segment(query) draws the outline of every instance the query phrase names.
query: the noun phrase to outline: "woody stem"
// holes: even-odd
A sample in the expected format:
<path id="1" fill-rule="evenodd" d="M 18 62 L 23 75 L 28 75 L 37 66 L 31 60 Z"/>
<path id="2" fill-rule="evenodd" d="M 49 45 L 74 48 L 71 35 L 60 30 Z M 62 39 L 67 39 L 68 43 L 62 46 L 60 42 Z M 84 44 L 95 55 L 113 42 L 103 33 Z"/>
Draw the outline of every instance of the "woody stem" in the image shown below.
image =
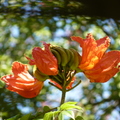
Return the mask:
<path id="1" fill-rule="evenodd" d="M 65 101 L 66 90 L 63 90 L 62 93 L 61 101 L 60 105 L 64 103 Z"/>
<path id="2" fill-rule="evenodd" d="M 60 105 L 64 103 L 65 102 L 66 90 L 66 85 L 65 87 L 66 82 L 65 82 L 62 89 L 62 95 Z"/>

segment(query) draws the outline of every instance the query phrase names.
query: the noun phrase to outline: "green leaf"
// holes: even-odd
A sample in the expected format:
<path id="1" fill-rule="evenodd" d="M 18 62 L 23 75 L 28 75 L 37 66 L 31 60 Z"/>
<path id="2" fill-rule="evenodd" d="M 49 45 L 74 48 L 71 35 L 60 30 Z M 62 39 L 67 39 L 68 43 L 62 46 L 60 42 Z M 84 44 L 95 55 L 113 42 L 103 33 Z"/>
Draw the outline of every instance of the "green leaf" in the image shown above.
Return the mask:
<path id="1" fill-rule="evenodd" d="M 73 108 L 78 109 L 82 109 L 80 106 L 74 105 L 78 102 L 67 102 L 65 103 L 60 106 L 60 110 L 64 110 L 75 109 Z"/>
<path id="2" fill-rule="evenodd" d="M 36 119 L 31 119 L 34 120 L 44 120 L 41 118 L 34 118 Z"/>
<path id="3" fill-rule="evenodd" d="M 84 120 L 83 117 L 79 116 L 78 116 L 74 119 L 77 120 Z"/>
<path id="4" fill-rule="evenodd" d="M 53 112 L 49 112 L 45 114 L 43 120 L 50 120 L 55 117 L 59 112 L 60 114 L 60 111 L 55 111 Z"/>
<path id="5" fill-rule="evenodd" d="M 78 102 L 65 102 L 67 103 L 63 103 L 60 107 L 61 110 L 65 110 L 67 106 L 68 107 L 70 105 L 74 105 Z"/>
<path id="6" fill-rule="evenodd" d="M 29 119 L 31 115 L 31 113 L 27 114 L 21 117 L 20 120 L 29 120 Z"/>
<path id="7" fill-rule="evenodd" d="M 75 119 L 75 116 L 73 111 L 62 111 L 62 115 L 63 114 L 73 119 Z"/>
<path id="8" fill-rule="evenodd" d="M 3 88 L 5 86 L 5 82 L 1 80 L 0 81 L 0 88 Z"/>
<path id="9" fill-rule="evenodd" d="M 51 109 L 47 106 L 44 106 L 43 111 L 46 112 L 50 110 Z"/>
<path id="10" fill-rule="evenodd" d="M 21 114 L 18 114 L 8 119 L 5 120 L 18 120 L 19 117 L 20 119 Z"/>
<path id="11" fill-rule="evenodd" d="M 61 112 L 58 117 L 58 120 L 64 120 L 64 117 L 62 112 Z"/>

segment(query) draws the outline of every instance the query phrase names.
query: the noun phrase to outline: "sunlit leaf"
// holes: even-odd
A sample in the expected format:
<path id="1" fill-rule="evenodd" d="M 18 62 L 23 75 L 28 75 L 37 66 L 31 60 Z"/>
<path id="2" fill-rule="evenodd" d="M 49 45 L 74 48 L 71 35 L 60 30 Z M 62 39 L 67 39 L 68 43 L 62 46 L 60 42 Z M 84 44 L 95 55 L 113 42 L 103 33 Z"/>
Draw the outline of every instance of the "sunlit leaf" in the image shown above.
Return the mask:
<path id="1" fill-rule="evenodd" d="M 75 109 L 73 108 L 78 109 L 82 109 L 80 106 L 74 105 L 78 102 L 67 102 L 65 103 L 60 106 L 60 110 L 64 110 Z"/>
<path id="2" fill-rule="evenodd" d="M 43 120 L 50 120 L 55 117 L 59 112 L 60 114 L 60 111 L 53 111 L 55 112 L 50 112 L 46 113 Z"/>
<path id="3" fill-rule="evenodd" d="M 62 114 L 67 116 L 73 119 L 75 119 L 75 115 L 73 114 L 76 114 L 72 111 L 62 111 Z"/>
<path id="4" fill-rule="evenodd" d="M 64 120 L 64 116 L 62 112 L 61 112 L 58 117 L 58 120 Z"/>

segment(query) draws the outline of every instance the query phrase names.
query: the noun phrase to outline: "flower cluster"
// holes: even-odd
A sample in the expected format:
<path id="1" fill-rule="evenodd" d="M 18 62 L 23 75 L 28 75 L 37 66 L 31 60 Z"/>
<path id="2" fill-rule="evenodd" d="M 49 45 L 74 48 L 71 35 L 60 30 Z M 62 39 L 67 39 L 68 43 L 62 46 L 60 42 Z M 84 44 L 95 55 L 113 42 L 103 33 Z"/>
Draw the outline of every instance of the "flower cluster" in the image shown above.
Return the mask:
<path id="1" fill-rule="evenodd" d="M 90 80 L 92 82 L 98 82 L 102 83 L 107 81 L 116 74 L 119 70 L 119 65 L 118 67 L 120 60 L 120 51 L 115 50 L 113 51 L 105 52 L 109 46 L 110 44 L 110 39 L 107 37 L 102 38 L 98 40 L 95 40 L 92 35 L 93 34 L 87 34 L 89 35 L 85 39 L 78 37 L 71 37 L 71 38 L 79 43 L 82 48 L 82 59 L 80 65 L 79 63 L 79 67 Z"/>
<path id="2" fill-rule="evenodd" d="M 6 75 L 1 78 L 1 80 L 5 82 L 8 90 L 15 92 L 26 98 L 32 98 L 38 95 L 43 86 L 44 82 L 46 79 L 50 79 L 50 83 L 59 89 L 71 89 L 75 80 L 74 74 L 75 76 L 76 72 L 83 72 L 90 81 L 91 82 L 98 82 L 102 83 L 107 81 L 111 78 L 118 72 L 119 72 L 120 52 L 116 50 L 107 52 L 106 51 L 110 44 L 110 39 L 107 37 L 102 38 L 98 40 L 95 40 L 92 35 L 93 34 L 88 34 L 86 38 L 87 39 L 84 39 L 80 37 L 72 36 L 71 39 L 79 43 L 81 48 L 82 48 L 82 55 L 79 54 L 76 50 L 72 49 L 65 49 L 61 47 L 55 46 L 51 46 L 51 45 L 44 42 L 43 43 L 43 44 L 45 48 L 43 49 L 39 47 L 37 47 L 33 48 L 32 53 L 33 59 L 30 58 L 26 56 L 29 62 L 29 64 L 34 66 L 33 75 L 33 76 L 28 72 L 28 68 L 26 64 L 23 64 L 19 62 L 13 62 L 12 67 L 12 69 L 13 75 Z"/>

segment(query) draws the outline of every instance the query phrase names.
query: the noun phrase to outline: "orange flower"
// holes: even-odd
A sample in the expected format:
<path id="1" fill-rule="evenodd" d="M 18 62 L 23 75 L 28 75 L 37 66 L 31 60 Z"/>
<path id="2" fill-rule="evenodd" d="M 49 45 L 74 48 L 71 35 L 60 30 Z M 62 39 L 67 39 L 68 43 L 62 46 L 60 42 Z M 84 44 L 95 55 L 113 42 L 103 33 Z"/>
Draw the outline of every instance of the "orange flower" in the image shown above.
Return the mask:
<path id="1" fill-rule="evenodd" d="M 84 72 L 87 77 L 88 78 L 89 78 L 91 82 L 99 82 L 101 83 L 106 82 L 111 78 L 118 72 L 119 72 L 119 67 L 118 65 L 120 61 L 120 51 L 111 51 L 107 53 L 105 53 L 105 54 L 99 62 L 99 63 L 96 64 L 95 67 L 90 70 L 84 71 Z"/>
<path id="2" fill-rule="evenodd" d="M 32 77 L 28 72 L 28 70 L 27 65 L 21 64 L 23 63 L 15 62 L 14 62 L 12 66 L 12 73 L 13 71 L 14 75 L 7 75 L 2 77 L 1 80 L 5 81 L 7 86 L 7 89 L 11 91 L 15 92 L 26 98 L 32 98 L 38 95 L 41 89 L 42 89 L 43 83 L 44 82 L 39 81 L 35 78 Z"/>
<path id="3" fill-rule="evenodd" d="M 110 39 L 107 37 L 102 38 L 96 41 L 95 40 L 92 35 L 93 34 L 88 34 L 87 38 L 85 39 L 83 39 L 79 37 L 71 37 L 71 38 L 79 43 L 82 48 L 82 59 L 79 66 L 80 69 L 83 70 L 84 74 L 89 78 L 91 82 L 98 82 L 102 83 L 107 81 L 112 77 L 119 71 L 119 67 L 118 65 L 120 61 L 120 51 L 113 51 L 106 53 L 105 52 L 109 46 L 110 42 Z"/>
<path id="4" fill-rule="evenodd" d="M 99 61 L 102 57 L 104 53 L 107 49 L 108 48 L 110 43 L 110 39 L 107 37 L 105 37 L 96 41 L 95 40 L 92 35 L 93 34 L 87 34 L 89 35 L 85 38 L 87 39 L 80 38 L 82 37 L 78 37 L 72 36 L 71 38 L 79 43 L 82 48 L 82 57 L 79 67 L 81 70 L 88 70 L 93 68 Z"/>
<path id="5" fill-rule="evenodd" d="M 36 65 L 41 72 L 47 75 L 57 75 L 58 73 L 58 65 L 57 60 L 53 54 L 51 52 L 49 46 L 50 48 L 50 44 L 48 44 L 44 42 L 43 43 L 45 47 L 45 48 L 44 50 L 39 47 L 35 47 L 32 52 L 33 58 L 35 59 L 31 59 L 27 57 L 26 58 L 30 61 L 29 64 L 32 65 Z"/>

